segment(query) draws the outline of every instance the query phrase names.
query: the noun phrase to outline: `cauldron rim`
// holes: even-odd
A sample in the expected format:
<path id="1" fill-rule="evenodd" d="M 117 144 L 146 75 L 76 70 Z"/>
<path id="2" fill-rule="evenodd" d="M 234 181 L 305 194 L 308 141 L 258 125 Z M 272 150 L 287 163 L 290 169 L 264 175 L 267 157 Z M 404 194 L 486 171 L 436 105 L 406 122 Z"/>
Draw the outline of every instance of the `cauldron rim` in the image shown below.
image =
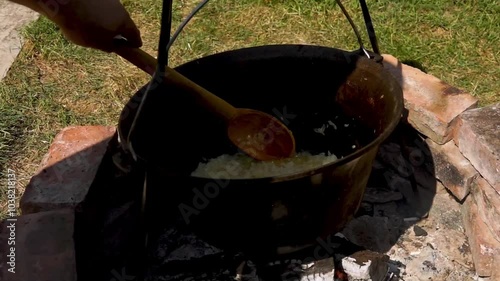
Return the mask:
<path id="1" fill-rule="evenodd" d="M 372 58 L 368 59 L 362 50 L 348 51 L 336 48 L 309 44 L 268 44 L 223 51 L 188 61 L 173 68 L 181 72 L 182 68 L 205 60 L 216 59 L 220 57 L 229 57 L 242 60 L 251 56 L 256 53 L 260 54 L 260 58 L 266 58 L 263 54 L 270 58 L 279 56 L 284 53 L 299 52 L 303 55 L 309 52 L 313 53 L 324 52 L 341 54 L 343 57 L 354 56 L 359 56 L 359 60 L 362 60 L 369 64 L 378 65 L 381 72 L 385 73 L 388 79 L 394 80 L 395 93 L 398 93 L 396 107 L 394 110 L 394 115 L 402 116 L 403 110 L 403 94 L 402 89 L 393 76 Z M 399 123 L 400 118 L 394 118 L 377 137 L 360 149 L 346 156 L 325 164 L 298 173 L 258 178 L 240 178 L 230 179 L 199 177 L 190 175 L 185 177 L 202 181 L 223 179 L 236 183 L 272 183 L 283 182 L 312 176 L 323 172 L 327 169 L 332 169 L 336 167 L 341 166 L 358 158 L 370 150 L 379 145 L 390 135 Z M 126 108 L 120 113 L 120 120 L 117 129 L 120 144 L 125 151 L 129 151 L 122 140 L 126 138 L 124 132 L 128 132 L 129 128 L 125 128 L 122 121 Z M 148 86 L 149 82 L 143 86 L 130 98 L 125 107 L 129 104 L 136 95 Z M 137 153 L 137 161 L 143 163 L 147 163 L 147 159 Z M 382 60 L 380 56 L 377 59 Z"/>

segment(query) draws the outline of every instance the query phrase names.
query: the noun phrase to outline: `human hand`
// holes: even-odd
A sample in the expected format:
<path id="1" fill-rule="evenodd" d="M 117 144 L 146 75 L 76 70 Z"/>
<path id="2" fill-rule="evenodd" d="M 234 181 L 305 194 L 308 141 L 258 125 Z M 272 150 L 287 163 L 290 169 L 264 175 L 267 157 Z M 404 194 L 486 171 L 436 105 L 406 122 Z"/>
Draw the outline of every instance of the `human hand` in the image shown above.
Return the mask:
<path id="1" fill-rule="evenodd" d="M 126 38 L 130 47 L 142 47 L 142 41 L 140 32 L 128 13 L 119 0 L 58 0 L 58 2 L 52 1 L 38 1 L 39 6 L 37 10 L 58 25 L 66 38 L 76 44 L 84 47 L 88 47 L 101 50 L 107 52 L 112 52 L 114 48 L 114 37 L 120 35 Z M 52 5 L 47 5 L 47 3 L 52 3 Z"/>

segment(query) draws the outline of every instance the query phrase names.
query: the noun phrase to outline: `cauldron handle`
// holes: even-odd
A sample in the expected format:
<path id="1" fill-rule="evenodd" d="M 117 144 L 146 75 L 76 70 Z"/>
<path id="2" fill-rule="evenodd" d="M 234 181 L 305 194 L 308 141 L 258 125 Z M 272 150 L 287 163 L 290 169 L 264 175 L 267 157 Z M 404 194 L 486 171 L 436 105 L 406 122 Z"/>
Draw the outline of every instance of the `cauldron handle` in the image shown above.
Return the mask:
<path id="1" fill-rule="evenodd" d="M 359 32 L 354 22 L 344 6 L 341 2 L 341 0 L 336 0 L 336 2 L 349 22 L 357 38 L 360 48 L 361 55 L 364 55 L 378 63 L 381 63 L 382 59 L 379 48 L 375 32 L 369 11 L 365 0 L 360 0 L 360 4 L 362 9 L 364 21 L 367 29 L 371 45 L 373 49 L 373 53 L 369 51 L 365 48 Z M 167 48 L 167 52 L 175 41 L 180 33 L 187 24 L 194 16 L 195 14 L 207 4 L 209 0 L 202 0 L 191 12 L 183 21 L 177 29 L 169 40 Z"/>
<path id="2" fill-rule="evenodd" d="M 378 45 L 373 43 L 374 39 L 376 43 L 376 40 L 374 31 L 372 32 L 373 27 L 371 23 L 371 19 L 369 15 L 368 10 L 365 3 L 363 10 L 363 13 L 365 21 L 373 48 L 374 48 L 375 54 L 371 53 L 365 49 L 361 36 L 354 22 L 347 11 L 347 10 L 341 2 L 341 0 L 336 0 L 336 1 L 344 15 L 347 19 L 351 26 L 355 34 L 357 39 L 360 46 L 360 50 L 361 54 L 366 56 L 370 59 L 372 59 L 381 64 L 382 58 L 379 53 Z M 364 0 L 359 0 L 362 1 L 364 2 Z"/>

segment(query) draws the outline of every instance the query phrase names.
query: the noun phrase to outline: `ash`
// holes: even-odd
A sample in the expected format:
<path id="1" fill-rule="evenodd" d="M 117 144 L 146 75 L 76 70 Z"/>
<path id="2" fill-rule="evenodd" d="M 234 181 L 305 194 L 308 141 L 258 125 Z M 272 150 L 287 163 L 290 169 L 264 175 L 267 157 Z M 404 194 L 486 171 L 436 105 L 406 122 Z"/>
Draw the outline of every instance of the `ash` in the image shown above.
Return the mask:
<path id="1" fill-rule="evenodd" d="M 257 281 L 343 281 L 355 279 L 346 279 L 348 275 L 343 268 L 350 260 L 354 260 L 353 264 L 360 268 L 356 271 L 367 272 L 377 270 L 382 278 L 376 281 L 389 280 L 398 280 L 390 276 L 396 276 L 399 271 L 396 266 L 388 267 L 388 257 L 374 252 L 360 250 L 359 246 L 353 244 L 339 233 L 332 237 L 332 244 L 337 245 L 336 253 L 329 257 L 318 260 L 302 259 L 288 259 L 278 260 L 264 264 L 257 264 L 240 253 L 227 253 L 210 245 L 187 231 L 173 227 L 166 230 L 153 248 L 158 250 L 154 253 L 155 261 L 149 272 L 147 281 L 159 280 L 170 281 Z M 361 254 L 369 258 L 371 263 L 376 260 L 384 262 L 375 266 L 359 264 L 356 260 L 360 260 Z"/>
<path id="2" fill-rule="evenodd" d="M 395 281 L 400 273 L 401 264 L 391 261 L 387 255 L 368 250 L 351 242 L 342 233 L 338 233 L 318 242 L 315 246 L 279 260 L 269 262 L 255 261 L 247 257 L 243 253 L 227 252 L 210 245 L 189 231 L 186 226 L 180 222 L 166 227 L 154 244 L 150 245 L 152 258 L 146 280 L 191 281 L 308 281 L 348 281 L 353 280 L 364 281 Z M 318 258 L 312 258 L 318 255 L 318 249 L 326 253 L 326 257 Z"/>

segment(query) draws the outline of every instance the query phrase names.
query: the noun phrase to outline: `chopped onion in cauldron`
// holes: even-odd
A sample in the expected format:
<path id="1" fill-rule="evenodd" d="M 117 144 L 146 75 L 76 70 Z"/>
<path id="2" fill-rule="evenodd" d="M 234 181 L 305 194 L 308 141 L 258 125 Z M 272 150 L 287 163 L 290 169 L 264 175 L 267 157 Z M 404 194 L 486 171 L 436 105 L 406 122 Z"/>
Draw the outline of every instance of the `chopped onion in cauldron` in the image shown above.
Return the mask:
<path id="1" fill-rule="evenodd" d="M 237 153 L 233 155 L 225 154 L 215 158 L 211 159 L 207 162 L 199 164 L 196 170 L 191 173 L 191 176 L 206 178 L 233 179 L 242 179 L 261 178 L 288 175 L 302 172 L 319 167 L 338 159 L 334 154 L 327 155 L 324 153 L 313 155 L 307 152 L 299 152 L 294 157 L 273 161 L 258 161 L 242 153 Z"/>

